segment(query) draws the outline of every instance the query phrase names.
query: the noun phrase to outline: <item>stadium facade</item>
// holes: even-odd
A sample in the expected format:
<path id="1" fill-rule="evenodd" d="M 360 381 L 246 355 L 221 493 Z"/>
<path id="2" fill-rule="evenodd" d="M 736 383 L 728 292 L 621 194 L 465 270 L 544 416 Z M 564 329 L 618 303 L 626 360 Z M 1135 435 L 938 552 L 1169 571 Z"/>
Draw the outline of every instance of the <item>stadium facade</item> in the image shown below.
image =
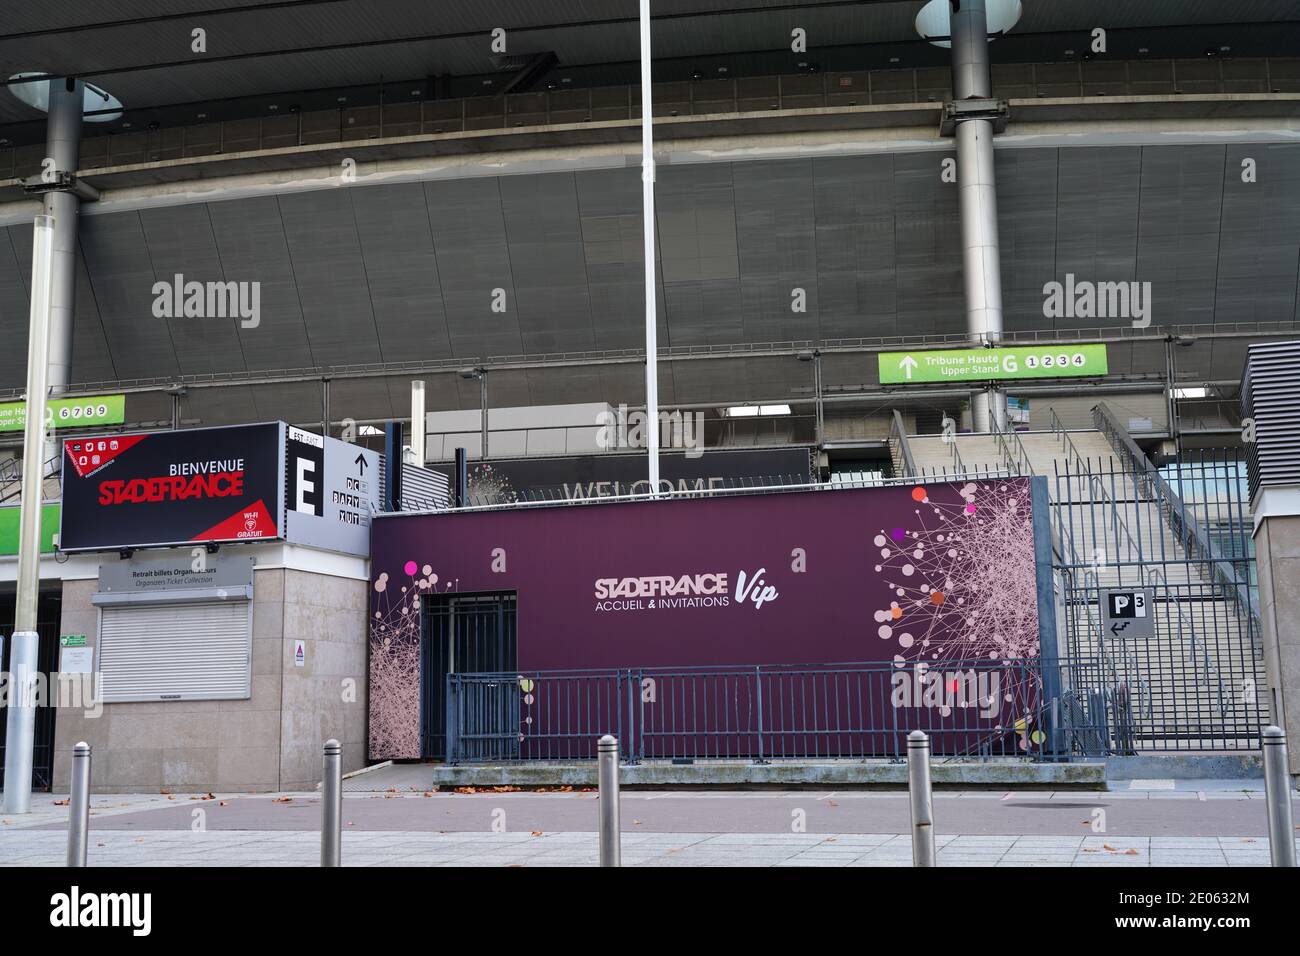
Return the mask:
<path id="1" fill-rule="evenodd" d="M 1143 715 L 1146 741 L 1188 740 L 1207 750 L 1241 748 L 1269 703 L 1222 704 L 1222 682 L 1280 681 L 1252 586 L 1240 387 L 1250 348 L 1298 338 L 1300 268 L 1300 4 L 1250 0 L 1210 12 L 1199 4 L 1045 0 L 936 5 L 909 0 L 863 2 L 653 3 L 658 408 L 678 416 L 664 431 L 678 493 L 932 479 L 944 506 L 1017 510 L 999 489 L 966 489 L 980 475 L 1036 475 L 1037 535 L 1057 519 L 1057 544 L 1018 585 L 1037 600 L 1033 644 L 1051 618 L 1054 661 L 1107 658 L 1086 613 L 1111 585 L 1155 587 L 1167 651 L 1127 654 L 1098 686 L 1109 739 Z M 399 2 L 175 5 L 172 12 L 75 4 L 14 14 L 0 50 L 0 322 L 0 391 L 23 398 L 36 215 L 55 219 L 50 371 L 53 398 L 125 397 L 106 427 L 63 421 L 70 442 L 268 422 L 382 453 L 386 423 L 406 422 L 380 474 L 333 472 L 344 514 L 360 490 L 394 508 L 393 475 L 435 489 L 406 510 L 439 510 L 460 447 L 470 455 L 468 503 L 484 507 L 620 493 L 643 442 L 604 427 L 646 405 L 639 44 L 635 8 L 567 0 L 440 7 Z M 65 524 L 42 569 L 43 669 L 53 670 L 69 636 L 100 646 L 118 564 L 176 560 L 153 545 L 210 540 L 218 568 L 253 556 L 253 566 L 136 606 L 133 628 L 190 606 L 221 636 L 245 615 L 228 662 L 247 656 L 233 692 L 199 676 L 178 700 L 126 692 L 98 719 L 50 719 L 37 764 L 58 785 L 77 737 L 110 754 L 102 786 L 283 787 L 311 781 L 318 737 L 343 738 L 348 770 L 379 757 L 445 756 L 426 710 L 447 706 L 408 670 L 432 666 L 433 611 L 415 606 L 414 656 L 386 658 L 374 621 L 381 581 L 434 590 L 437 559 L 387 551 L 383 570 L 362 550 L 287 532 L 313 500 L 286 497 L 304 472 L 280 473 L 265 543 L 207 532 L 254 502 L 160 538 L 146 525 L 68 548 L 67 450 L 53 445 L 45 493 Z M 565 658 L 530 649 L 510 618 L 517 654 L 497 654 L 486 671 L 522 668 L 822 664 L 847 650 L 800 661 L 797 642 L 742 661 L 647 651 Z M 1089 538 L 1067 508 L 1105 476 L 1112 494 L 1073 503 L 1107 511 L 1124 533 Z M 973 347 L 1016 350 L 1008 376 L 956 374 L 957 353 Z M 1197 522 L 1178 521 L 1148 469 L 1189 501 L 1183 480 L 1229 489 L 1191 501 Z M 1187 683 L 1219 689 L 1213 705 L 1164 699 Z M 269 471 L 316 460 L 284 438 Z M 1145 687 L 1137 719 L 1113 700 L 1118 685 Z M 454 610 L 445 599 L 426 602 L 487 628 L 486 604 Z M 522 592 L 518 565 L 478 594 Z M 169 463 L 243 460 L 243 447 L 227 456 L 187 450 Z M 212 589 L 238 586 L 242 605 L 215 612 Z M 1056 724 L 1045 743 L 1020 727 L 1018 747 L 1063 747 Z M 385 722 L 398 700 L 403 718 L 376 735 L 375 688 Z M 146 662 L 179 636 L 159 626 Z M 495 641 L 512 611 L 493 603 Z M 608 569 L 615 581 L 667 573 Z M 423 406 L 412 414 L 411 381 L 422 381 Z M 455 521 L 524 521 L 470 512 Z M 1227 640 L 1211 660 L 1204 637 Z"/>

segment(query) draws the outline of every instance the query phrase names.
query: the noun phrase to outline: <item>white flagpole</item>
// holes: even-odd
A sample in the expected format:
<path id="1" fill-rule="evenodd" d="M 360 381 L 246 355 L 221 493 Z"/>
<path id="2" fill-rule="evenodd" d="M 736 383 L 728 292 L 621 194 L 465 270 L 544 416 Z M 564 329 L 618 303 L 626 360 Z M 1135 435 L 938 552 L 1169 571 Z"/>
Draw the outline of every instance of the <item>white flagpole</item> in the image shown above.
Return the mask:
<path id="1" fill-rule="evenodd" d="M 649 486 L 653 495 L 659 492 L 659 430 L 657 372 L 657 319 L 656 314 L 654 189 L 655 167 L 653 156 L 650 11 L 649 0 L 640 0 L 640 51 L 642 114 L 642 161 L 645 285 L 646 393 L 646 422 Z"/>

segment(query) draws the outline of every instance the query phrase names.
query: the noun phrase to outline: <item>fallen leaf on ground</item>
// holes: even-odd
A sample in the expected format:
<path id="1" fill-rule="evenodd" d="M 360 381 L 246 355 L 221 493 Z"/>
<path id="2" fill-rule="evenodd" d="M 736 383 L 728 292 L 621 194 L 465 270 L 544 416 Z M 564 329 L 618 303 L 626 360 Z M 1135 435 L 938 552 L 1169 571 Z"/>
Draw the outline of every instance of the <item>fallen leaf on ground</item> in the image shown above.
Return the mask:
<path id="1" fill-rule="evenodd" d="M 272 803 L 288 803 L 293 801 L 291 797 L 284 796 L 282 797 L 276 797 L 272 799 Z"/>
<path id="2" fill-rule="evenodd" d="M 69 805 L 70 799 L 56 800 L 52 801 L 53 805 L 58 806 L 64 806 Z"/>
<path id="3" fill-rule="evenodd" d="M 543 835 L 543 831 L 539 830 L 530 831 L 532 836 L 538 837 Z"/>
<path id="4" fill-rule="evenodd" d="M 1138 851 L 1134 848 L 1130 848 L 1125 851 L 1125 855 L 1137 855 Z"/>

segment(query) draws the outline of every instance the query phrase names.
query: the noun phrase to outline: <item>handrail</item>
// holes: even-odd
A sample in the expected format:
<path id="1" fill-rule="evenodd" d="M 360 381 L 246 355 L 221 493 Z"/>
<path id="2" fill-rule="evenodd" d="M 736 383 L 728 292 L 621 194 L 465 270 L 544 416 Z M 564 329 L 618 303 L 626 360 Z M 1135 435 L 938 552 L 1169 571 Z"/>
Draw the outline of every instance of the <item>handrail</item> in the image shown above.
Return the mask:
<path id="1" fill-rule="evenodd" d="M 897 441 L 901 458 L 905 471 L 905 476 L 915 476 L 917 472 L 916 465 L 907 440 L 906 431 L 899 409 L 894 409 L 892 413 L 891 427 L 889 437 L 891 442 Z"/>
<path id="2" fill-rule="evenodd" d="M 1233 563 L 1225 558 L 1193 515 L 1189 514 L 1185 503 L 1138 447 L 1107 405 L 1103 402 L 1092 408 L 1094 423 L 1121 457 L 1128 460 L 1136 476 L 1140 475 L 1160 500 L 1161 510 L 1186 551 L 1198 551 L 1208 559 L 1212 573 L 1233 593 L 1234 601 L 1256 621 L 1260 621 L 1259 610 L 1247 582 L 1241 580 Z"/>
<path id="3" fill-rule="evenodd" d="M 1002 429 L 995 418 L 991 423 L 991 428 L 1008 467 L 1013 473 L 1024 475 L 1030 475 L 1034 473 L 1028 454 L 1018 434 L 1013 428 Z"/>
<path id="4" fill-rule="evenodd" d="M 1049 429 L 1054 434 L 1059 434 L 1061 438 L 1063 451 L 1067 451 L 1074 461 L 1081 464 L 1084 460 L 1069 436 L 1068 430 L 1061 421 L 1057 415 L 1054 408 L 1049 408 Z"/>
<path id="5" fill-rule="evenodd" d="M 957 438 L 956 434 L 951 434 L 945 429 L 942 433 L 942 439 L 950 448 L 950 457 L 952 460 L 955 474 L 966 474 L 966 468 L 961 458 L 958 448 Z M 942 412 L 942 420 L 946 422 L 950 420 L 945 408 Z"/>

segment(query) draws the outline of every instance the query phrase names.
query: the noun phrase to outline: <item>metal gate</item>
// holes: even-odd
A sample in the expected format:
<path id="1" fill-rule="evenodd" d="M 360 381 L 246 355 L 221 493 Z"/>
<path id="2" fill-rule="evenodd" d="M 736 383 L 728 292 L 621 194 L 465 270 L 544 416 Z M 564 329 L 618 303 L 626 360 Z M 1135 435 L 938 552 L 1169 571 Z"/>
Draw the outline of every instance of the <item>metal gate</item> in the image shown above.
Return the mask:
<path id="1" fill-rule="evenodd" d="M 1076 708 L 1092 726 L 1110 728 L 1096 747 L 1101 754 L 1167 750 L 1232 751 L 1257 749 L 1260 727 L 1269 720 L 1244 462 L 1236 450 L 1207 450 L 1185 453 L 1177 463 L 1156 469 L 1102 405 L 1095 412 L 1096 423 L 1116 452 L 1113 457 L 1087 459 L 1072 453 L 1069 432 L 1058 432 L 1066 459 L 1055 475 L 1054 532 L 1067 644 L 1064 657 L 1094 661 L 1093 670 L 1073 681 L 1066 674 L 1067 717 Z M 1154 599 L 1154 636 L 1134 639 L 1104 633 L 1099 605 L 1106 588 L 1149 587 Z"/>
<path id="2" fill-rule="evenodd" d="M 39 638 L 37 661 L 37 669 L 46 681 L 46 696 L 36 708 L 33 753 L 32 789 L 46 792 L 52 788 L 52 778 L 54 751 L 57 682 L 49 679 L 58 672 L 59 645 L 58 636 L 59 626 L 57 621 L 41 620 L 36 627 Z M 3 767 L 8 706 L 0 707 L 0 788 L 5 784 Z M 3 653 L 0 657 L 0 673 L 10 674 L 11 632 L 3 640 Z M 5 693 L 13 693 L 12 688 L 8 688 Z M 12 611 L 9 618 L 12 623 Z"/>
<path id="3" fill-rule="evenodd" d="M 445 595 L 426 599 L 422 635 L 421 675 L 422 687 L 421 707 L 422 755 L 429 759 L 445 759 L 447 740 L 447 676 L 454 673 L 515 671 L 517 665 L 516 595 L 512 593 L 472 595 Z M 517 694 L 500 693 L 498 701 L 484 701 L 483 705 L 516 706 Z M 507 726 L 517 726 L 518 720 L 509 720 L 509 714 L 502 714 Z"/>

